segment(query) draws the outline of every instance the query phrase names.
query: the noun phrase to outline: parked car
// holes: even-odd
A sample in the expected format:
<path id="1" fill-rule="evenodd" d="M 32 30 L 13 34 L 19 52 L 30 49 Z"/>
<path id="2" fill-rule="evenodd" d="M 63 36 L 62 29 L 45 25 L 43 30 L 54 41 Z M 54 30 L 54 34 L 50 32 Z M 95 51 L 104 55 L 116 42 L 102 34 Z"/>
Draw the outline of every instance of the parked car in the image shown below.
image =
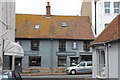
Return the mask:
<path id="1" fill-rule="evenodd" d="M 13 70 L 3 70 L 1 71 L 0 72 L 0 80 L 22 80 L 22 78 L 19 73 Z"/>
<path id="2" fill-rule="evenodd" d="M 85 62 L 80 62 L 78 65 L 70 67 L 67 68 L 66 71 L 67 74 L 72 74 L 72 75 L 80 73 L 92 73 L 92 61 L 83 61 Z"/>

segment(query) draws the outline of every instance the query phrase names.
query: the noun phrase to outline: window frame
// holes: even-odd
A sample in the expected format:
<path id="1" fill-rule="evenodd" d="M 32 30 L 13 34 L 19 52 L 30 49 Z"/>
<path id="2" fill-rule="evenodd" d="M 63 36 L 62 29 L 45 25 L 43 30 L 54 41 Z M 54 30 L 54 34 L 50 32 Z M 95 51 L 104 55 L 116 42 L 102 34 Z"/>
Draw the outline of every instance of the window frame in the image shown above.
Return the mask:
<path id="1" fill-rule="evenodd" d="M 61 26 L 63 27 L 67 27 L 68 26 L 67 22 L 61 22 Z"/>
<path id="2" fill-rule="evenodd" d="M 67 57 L 65 56 L 58 56 L 58 67 L 66 67 L 67 63 Z M 66 61 L 62 63 L 63 62 L 59 62 L 61 61 L 59 60 Z M 60 65 L 61 63 L 64 64 L 66 65 Z"/>
<path id="3" fill-rule="evenodd" d="M 117 14 L 119 13 L 119 6 L 120 8 L 119 4 L 120 4 L 119 2 L 114 2 L 113 5 L 114 9 L 114 13 Z M 118 6 L 114 5 L 117 3 L 118 3 Z M 117 13 L 116 11 L 117 9 Z"/>
<path id="4" fill-rule="evenodd" d="M 76 41 L 72 42 L 72 50 L 77 50 L 78 48 L 78 42 L 74 42 Z M 74 44 L 75 43 L 77 44 Z M 75 46 L 76 46 L 76 47 L 75 48 Z"/>
<path id="5" fill-rule="evenodd" d="M 109 2 L 104 2 L 104 10 L 105 14 L 110 14 L 112 12 L 110 11 L 111 3 Z M 110 5 L 107 5 L 108 4 Z"/>
<path id="6" fill-rule="evenodd" d="M 41 50 L 39 49 L 39 43 L 40 43 L 39 40 L 31 40 L 31 50 Z M 35 46 L 35 45 L 37 45 Z M 36 44 L 35 44 L 36 43 Z"/>
<path id="7" fill-rule="evenodd" d="M 90 51 L 90 41 L 83 41 L 83 50 L 86 51 Z"/>
<path id="8" fill-rule="evenodd" d="M 59 40 L 59 51 L 61 52 L 65 52 L 66 50 L 66 40 Z"/>

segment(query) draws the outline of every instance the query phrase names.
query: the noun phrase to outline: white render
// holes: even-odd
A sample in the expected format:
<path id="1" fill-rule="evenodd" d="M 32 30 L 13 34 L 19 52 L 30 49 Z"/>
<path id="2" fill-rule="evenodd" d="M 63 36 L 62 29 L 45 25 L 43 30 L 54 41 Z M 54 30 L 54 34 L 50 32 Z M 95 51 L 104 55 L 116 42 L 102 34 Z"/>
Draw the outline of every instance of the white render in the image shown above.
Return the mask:
<path id="1" fill-rule="evenodd" d="M 97 35 L 95 36 L 97 36 L 105 29 L 105 25 L 106 23 L 110 23 L 118 14 L 119 13 L 114 13 L 114 7 L 113 3 L 116 2 L 120 2 L 120 0 L 98 0 L 96 4 L 96 23 L 97 31 Z M 94 22 L 95 18 L 95 7 L 94 0 L 92 0 L 92 7 L 93 5 L 92 10 L 92 25 L 95 26 L 95 20 Z M 105 13 L 104 8 L 104 2 L 110 2 L 110 13 Z"/>
<path id="2" fill-rule="evenodd" d="M 91 20 L 93 33 L 95 34 L 95 38 L 96 37 L 105 29 L 105 24 L 108 24 L 120 13 L 120 0 L 83 0 L 83 2 L 86 2 L 86 4 L 83 3 L 84 6 L 81 8 L 81 15 L 84 16 L 89 16 Z M 105 2 L 110 2 L 110 13 L 105 13 L 104 1 Z M 118 6 L 119 12 L 119 13 L 114 13 L 114 2 L 118 2 L 119 4 L 119 8 Z M 96 35 L 95 32 L 95 1 L 96 3 Z M 89 11 L 86 9 L 91 9 L 91 11 L 87 12 Z M 92 8 L 88 8 L 87 5 L 88 4 L 89 7 L 92 6 L 90 7 Z"/>
<path id="3" fill-rule="evenodd" d="M 95 78 L 117 78 L 118 79 L 119 78 L 120 80 L 120 66 L 119 68 L 120 64 L 120 60 L 119 62 L 120 58 L 119 59 L 120 53 L 119 55 L 120 51 L 119 53 L 120 49 L 120 41 L 116 41 L 118 42 L 113 42 L 106 44 L 101 45 L 97 45 L 94 49 L 93 47 L 93 64 L 94 62 L 93 67 L 93 72 L 92 77 Z M 97 60 L 98 56 L 99 53 L 96 53 L 98 48 L 99 49 L 106 51 L 105 52 L 105 76 L 102 76 L 98 75 L 97 69 L 98 70 L 97 64 Z"/>
<path id="4" fill-rule="evenodd" d="M 0 52 L 1 64 L 3 60 L 3 41 L 7 39 L 8 40 L 14 41 L 15 39 L 15 2 L 12 0 L 12 3 L 11 1 L 10 3 L 11 0 L 0 0 Z M 0 66 L 0 69 L 2 69 L 2 66 Z"/>

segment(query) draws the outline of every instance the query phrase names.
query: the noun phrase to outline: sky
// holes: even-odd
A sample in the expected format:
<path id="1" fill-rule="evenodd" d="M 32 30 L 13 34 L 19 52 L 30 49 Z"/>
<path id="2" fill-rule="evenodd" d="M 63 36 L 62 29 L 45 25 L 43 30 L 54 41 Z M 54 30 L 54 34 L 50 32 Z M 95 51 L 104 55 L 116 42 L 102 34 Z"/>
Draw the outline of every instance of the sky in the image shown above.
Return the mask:
<path id="1" fill-rule="evenodd" d="M 50 2 L 51 10 L 51 15 L 80 15 L 81 3 L 82 0 L 16 0 L 16 10 L 15 8 L 16 12 L 16 13 L 29 14 L 36 14 L 45 15 L 46 13 L 46 8 L 47 2 Z"/>

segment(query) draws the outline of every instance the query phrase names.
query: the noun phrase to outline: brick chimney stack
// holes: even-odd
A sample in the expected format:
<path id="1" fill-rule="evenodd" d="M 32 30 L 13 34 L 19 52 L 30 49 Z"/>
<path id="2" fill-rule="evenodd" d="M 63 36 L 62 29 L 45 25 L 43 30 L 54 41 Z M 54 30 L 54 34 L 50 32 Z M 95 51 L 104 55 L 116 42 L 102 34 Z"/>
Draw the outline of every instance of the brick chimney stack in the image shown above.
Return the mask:
<path id="1" fill-rule="evenodd" d="M 49 17 L 51 16 L 50 10 L 50 6 L 51 7 L 49 2 L 47 2 L 46 11 L 46 16 Z"/>

